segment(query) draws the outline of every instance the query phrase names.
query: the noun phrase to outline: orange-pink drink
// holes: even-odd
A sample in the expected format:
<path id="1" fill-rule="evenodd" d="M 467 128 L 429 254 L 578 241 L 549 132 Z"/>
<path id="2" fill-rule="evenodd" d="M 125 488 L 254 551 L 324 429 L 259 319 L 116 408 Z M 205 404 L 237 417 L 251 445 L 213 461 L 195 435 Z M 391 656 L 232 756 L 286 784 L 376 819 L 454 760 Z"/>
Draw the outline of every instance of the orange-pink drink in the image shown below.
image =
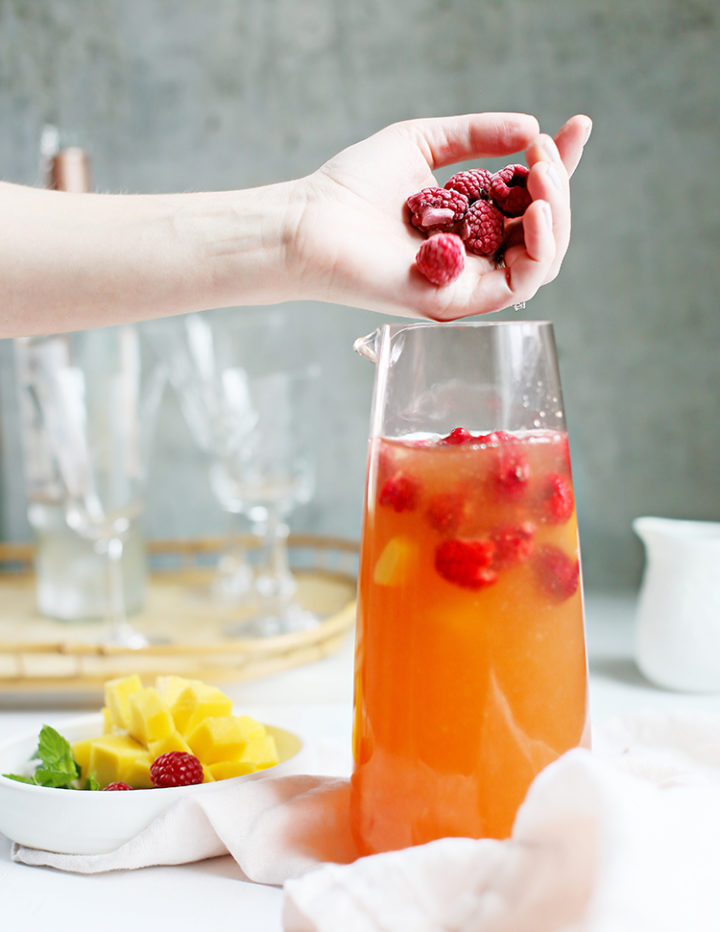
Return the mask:
<path id="1" fill-rule="evenodd" d="M 441 439 L 374 440 L 370 452 L 360 574 L 356 654 L 352 797 L 353 831 L 363 853 L 395 849 L 447 836 L 505 837 L 510 834 L 516 812 L 536 774 L 565 751 L 588 741 L 587 678 L 577 527 L 566 433 L 551 431 L 473 435 L 460 427 Z"/>

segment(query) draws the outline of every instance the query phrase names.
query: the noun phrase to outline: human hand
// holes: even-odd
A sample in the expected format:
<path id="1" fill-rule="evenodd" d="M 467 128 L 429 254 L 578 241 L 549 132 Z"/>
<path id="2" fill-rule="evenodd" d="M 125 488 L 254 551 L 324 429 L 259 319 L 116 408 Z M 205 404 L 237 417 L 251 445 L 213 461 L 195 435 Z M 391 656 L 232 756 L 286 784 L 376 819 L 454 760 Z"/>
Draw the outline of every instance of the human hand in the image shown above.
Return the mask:
<path id="1" fill-rule="evenodd" d="M 303 293 L 308 297 L 358 306 L 390 314 L 448 320 L 495 311 L 529 300 L 540 287 L 557 275 L 570 240 L 569 177 L 576 168 L 592 125 L 588 117 L 579 114 L 567 121 L 554 138 L 540 133 L 536 118 L 524 114 L 490 113 L 451 117 L 413 120 L 394 124 L 342 152 L 299 183 L 301 210 L 295 226 L 294 247 Z M 512 227 L 503 270 L 484 257 L 468 255 L 464 272 L 451 284 L 436 288 L 415 269 L 414 258 L 424 237 L 408 224 L 405 199 L 423 187 L 438 185 L 432 171 L 460 161 L 510 155 L 525 149 L 529 172 L 527 186 L 534 201 Z"/>

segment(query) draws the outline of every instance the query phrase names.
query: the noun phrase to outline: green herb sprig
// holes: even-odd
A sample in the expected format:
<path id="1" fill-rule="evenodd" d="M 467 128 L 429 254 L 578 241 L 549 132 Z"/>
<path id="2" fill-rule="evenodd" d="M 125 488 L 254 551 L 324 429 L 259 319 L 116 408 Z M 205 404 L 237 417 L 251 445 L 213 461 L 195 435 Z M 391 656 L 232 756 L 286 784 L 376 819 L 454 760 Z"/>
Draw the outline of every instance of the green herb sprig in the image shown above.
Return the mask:
<path id="1" fill-rule="evenodd" d="M 28 776 L 9 773 L 2 775 L 7 778 L 28 784 L 65 789 L 81 789 L 81 769 L 74 759 L 70 743 L 51 726 L 43 725 L 39 734 L 38 747 L 30 759 L 39 761 L 33 774 Z M 99 789 L 97 782 L 91 774 L 87 781 L 86 789 Z"/>

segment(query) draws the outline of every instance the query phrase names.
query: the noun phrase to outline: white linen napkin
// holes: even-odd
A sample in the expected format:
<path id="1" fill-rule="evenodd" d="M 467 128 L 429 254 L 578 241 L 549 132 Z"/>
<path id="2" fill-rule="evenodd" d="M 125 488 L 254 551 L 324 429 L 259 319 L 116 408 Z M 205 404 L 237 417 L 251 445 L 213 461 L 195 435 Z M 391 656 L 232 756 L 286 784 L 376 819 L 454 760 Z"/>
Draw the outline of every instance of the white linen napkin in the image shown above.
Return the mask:
<path id="1" fill-rule="evenodd" d="M 191 861 L 230 852 L 251 881 L 285 885 L 284 928 L 288 932 L 550 932 L 716 932 L 720 927 L 720 903 L 716 891 L 720 868 L 720 719 L 682 713 L 649 715 L 594 724 L 594 751 L 576 750 L 563 756 L 537 777 L 518 815 L 511 840 L 445 839 L 415 848 L 358 859 L 348 823 L 349 784 L 346 778 L 301 774 L 233 784 L 201 801 L 185 798 L 128 843 L 108 854 L 75 857 L 15 847 L 14 860 L 85 873 Z M 343 749 L 337 748 L 337 772 L 343 773 Z M 332 757 L 326 749 L 322 757 L 329 770 Z"/>
<path id="2" fill-rule="evenodd" d="M 455 932 L 714 932 L 720 929 L 720 900 L 717 893 L 720 870 L 720 721 L 694 716 L 666 715 L 611 721 L 595 729 L 596 751 L 570 751 L 538 776 L 518 814 L 511 840 L 445 839 L 426 845 L 358 860 L 347 866 L 328 865 L 285 884 L 284 929 L 288 932 Z"/>

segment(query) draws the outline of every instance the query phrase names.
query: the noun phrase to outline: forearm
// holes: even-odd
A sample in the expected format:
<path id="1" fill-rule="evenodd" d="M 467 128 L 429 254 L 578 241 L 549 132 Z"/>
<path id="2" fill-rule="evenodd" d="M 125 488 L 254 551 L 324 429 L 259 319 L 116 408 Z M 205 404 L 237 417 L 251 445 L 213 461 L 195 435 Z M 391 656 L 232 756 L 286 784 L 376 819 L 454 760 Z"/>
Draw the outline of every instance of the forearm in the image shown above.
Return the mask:
<path id="1" fill-rule="evenodd" d="M 67 194 L 0 183 L 0 336 L 5 337 L 71 330 L 177 314 L 211 307 L 276 302 L 298 296 L 299 282 L 293 282 L 292 245 L 296 212 L 295 182 L 242 191 L 164 195 L 135 195 Z"/>

